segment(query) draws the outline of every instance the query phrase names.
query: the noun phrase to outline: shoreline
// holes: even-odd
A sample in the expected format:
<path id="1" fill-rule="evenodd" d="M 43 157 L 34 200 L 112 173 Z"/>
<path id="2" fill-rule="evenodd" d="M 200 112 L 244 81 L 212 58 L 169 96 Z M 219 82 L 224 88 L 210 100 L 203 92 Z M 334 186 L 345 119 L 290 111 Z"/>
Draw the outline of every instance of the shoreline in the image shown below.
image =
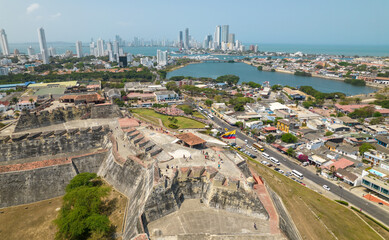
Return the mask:
<path id="1" fill-rule="evenodd" d="M 197 64 L 202 62 L 189 62 L 191 63 L 182 64 L 184 65 L 175 66 L 168 70 L 165 71 L 167 72 L 171 72 L 187 66 L 193 64 Z"/>

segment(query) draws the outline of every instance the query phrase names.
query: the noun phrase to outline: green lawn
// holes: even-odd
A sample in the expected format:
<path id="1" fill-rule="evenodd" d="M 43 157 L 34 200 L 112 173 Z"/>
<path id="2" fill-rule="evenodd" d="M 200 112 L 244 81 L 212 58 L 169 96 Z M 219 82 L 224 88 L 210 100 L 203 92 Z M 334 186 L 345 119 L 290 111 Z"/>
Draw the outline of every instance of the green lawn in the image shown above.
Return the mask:
<path id="1" fill-rule="evenodd" d="M 290 214 L 303 239 L 335 239 L 334 235 L 339 239 L 381 239 L 372 229 L 349 209 L 294 181 L 260 164 L 250 162 L 249 164 L 281 198 Z"/>
<path id="2" fill-rule="evenodd" d="M 169 119 L 168 120 L 169 116 L 163 115 L 155 112 L 154 110 L 150 109 L 143 109 L 139 108 L 137 109 L 133 109 L 132 112 L 149 121 L 156 125 L 160 125 L 158 119 L 161 119 L 164 126 L 167 127 L 171 123 L 172 123 Z M 194 128 L 204 128 L 205 126 L 204 124 L 195 120 L 184 117 L 174 117 L 178 120 L 175 124 L 179 126 L 179 129 Z"/>
<path id="3" fill-rule="evenodd" d="M 202 114 L 196 111 L 195 110 L 192 114 L 193 116 L 201 119 L 206 119 Z"/>

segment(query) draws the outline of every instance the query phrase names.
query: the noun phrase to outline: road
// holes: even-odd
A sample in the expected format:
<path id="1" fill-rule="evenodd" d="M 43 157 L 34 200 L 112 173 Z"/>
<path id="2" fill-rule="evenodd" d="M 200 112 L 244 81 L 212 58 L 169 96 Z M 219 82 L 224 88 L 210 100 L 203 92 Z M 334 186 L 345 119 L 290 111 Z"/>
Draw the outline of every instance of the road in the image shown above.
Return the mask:
<path id="1" fill-rule="evenodd" d="M 275 158 L 279 160 L 282 164 L 291 169 L 295 169 L 304 175 L 304 177 L 321 186 L 326 185 L 332 190 L 329 190 L 343 200 L 348 202 L 382 222 L 387 225 L 389 225 L 389 214 L 374 203 L 370 203 L 365 200 L 342 188 L 335 184 L 311 172 L 307 169 L 291 161 L 285 156 L 276 150 L 269 147 L 265 150 L 270 156 Z M 251 145 L 255 142 L 244 134 L 240 132 L 238 128 L 233 127 L 215 116 L 212 120 L 218 125 L 223 128 L 228 128 L 229 131 L 236 129 L 236 137 L 244 141 L 247 139 L 247 143 Z"/>

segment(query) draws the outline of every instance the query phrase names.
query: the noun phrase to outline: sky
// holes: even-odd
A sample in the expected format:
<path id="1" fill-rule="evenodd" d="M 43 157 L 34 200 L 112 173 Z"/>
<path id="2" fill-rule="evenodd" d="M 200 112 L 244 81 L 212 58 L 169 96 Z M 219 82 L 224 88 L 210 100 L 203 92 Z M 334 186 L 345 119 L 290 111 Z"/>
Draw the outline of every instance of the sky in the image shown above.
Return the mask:
<path id="1" fill-rule="evenodd" d="M 78 40 L 88 41 L 92 38 L 96 39 L 100 37 L 106 40 L 113 40 L 116 34 L 120 35 L 123 39 L 128 40 L 136 36 L 146 39 L 164 39 L 177 40 L 178 32 L 188 27 L 192 37 L 199 41 L 203 40 L 205 35 L 214 33 L 216 25 L 230 24 L 230 32 L 235 33 L 237 39 L 245 43 L 269 43 L 349 45 L 389 45 L 389 0 L 383 0 L 243 0 L 198 0 L 194 1 L 182 0 L 116 0 L 112 1 L 92 0 L 0 0 L 0 28 L 5 29 L 9 43 L 38 42 L 37 28 L 41 27 L 45 29 L 47 42 L 57 41 L 74 42 Z"/>

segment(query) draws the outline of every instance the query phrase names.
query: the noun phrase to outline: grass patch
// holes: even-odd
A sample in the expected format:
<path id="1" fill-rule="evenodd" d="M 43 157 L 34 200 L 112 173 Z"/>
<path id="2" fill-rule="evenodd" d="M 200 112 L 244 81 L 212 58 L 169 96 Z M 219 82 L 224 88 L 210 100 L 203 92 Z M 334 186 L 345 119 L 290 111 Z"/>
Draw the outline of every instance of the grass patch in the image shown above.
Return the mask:
<path id="1" fill-rule="evenodd" d="M 380 237 L 364 222 L 348 209 L 325 197 L 280 174 L 276 174 L 274 170 L 255 163 L 252 159 L 249 164 L 282 199 L 300 233 L 304 239 L 334 239 L 333 233 L 339 239 L 380 239 Z"/>
<path id="2" fill-rule="evenodd" d="M 139 109 L 132 109 L 132 112 L 149 121 L 156 125 L 160 125 L 158 119 L 161 119 L 162 122 L 165 127 L 167 127 L 174 122 L 169 121 L 170 116 L 168 116 L 161 114 L 155 112 L 154 110 L 150 109 L 143 109 L 137 108 Z M 204 128 L 205 126 L 204 124 L 198 121 L 184 117 L 178 116 L 179 117 L 174 117 L 177 121 L 173 123 L 179 127 L 177 128 L 179 129 L 194 128 Z"/>
<path id="3" fill-rule="evenodd" d="M 368 215 L 365 214 L 358 209 L 352 206 L 351 205 L 351 209 L 352 209 L 363 219 L 374 229 L 380 234 L 385 238 L 383 239 L 389 239 L 389 228 L 387 228 L 387 227 L 376 220 Z"/>
<path id="4" fill-rule="evenodd" d="M 56 209 L 62 207 L 62 197 L 59 197 L 30 204 L 11 207 L 1 209 L 0 218 L 0 239 L 14 240 L 27 239 L 51 240 L 54 239 L 57 229 L 53 221 L 57 216 L 58 212 Z M 112 225 L 116 226 L 116 232 L 121 232 L 123 225 L 123 220 L 127 199 L 118 192 L 112 189 L 109 194 L 110 195 L 103 199 L 108 202 L 105 212 L 108 215 Z"/>
<path id="5" fill-rule="evenodd" d="M 196 111 L 195 110 L 192 114 L 192 116 L 202 119 L 206 119 L 202 114 Z"/>

